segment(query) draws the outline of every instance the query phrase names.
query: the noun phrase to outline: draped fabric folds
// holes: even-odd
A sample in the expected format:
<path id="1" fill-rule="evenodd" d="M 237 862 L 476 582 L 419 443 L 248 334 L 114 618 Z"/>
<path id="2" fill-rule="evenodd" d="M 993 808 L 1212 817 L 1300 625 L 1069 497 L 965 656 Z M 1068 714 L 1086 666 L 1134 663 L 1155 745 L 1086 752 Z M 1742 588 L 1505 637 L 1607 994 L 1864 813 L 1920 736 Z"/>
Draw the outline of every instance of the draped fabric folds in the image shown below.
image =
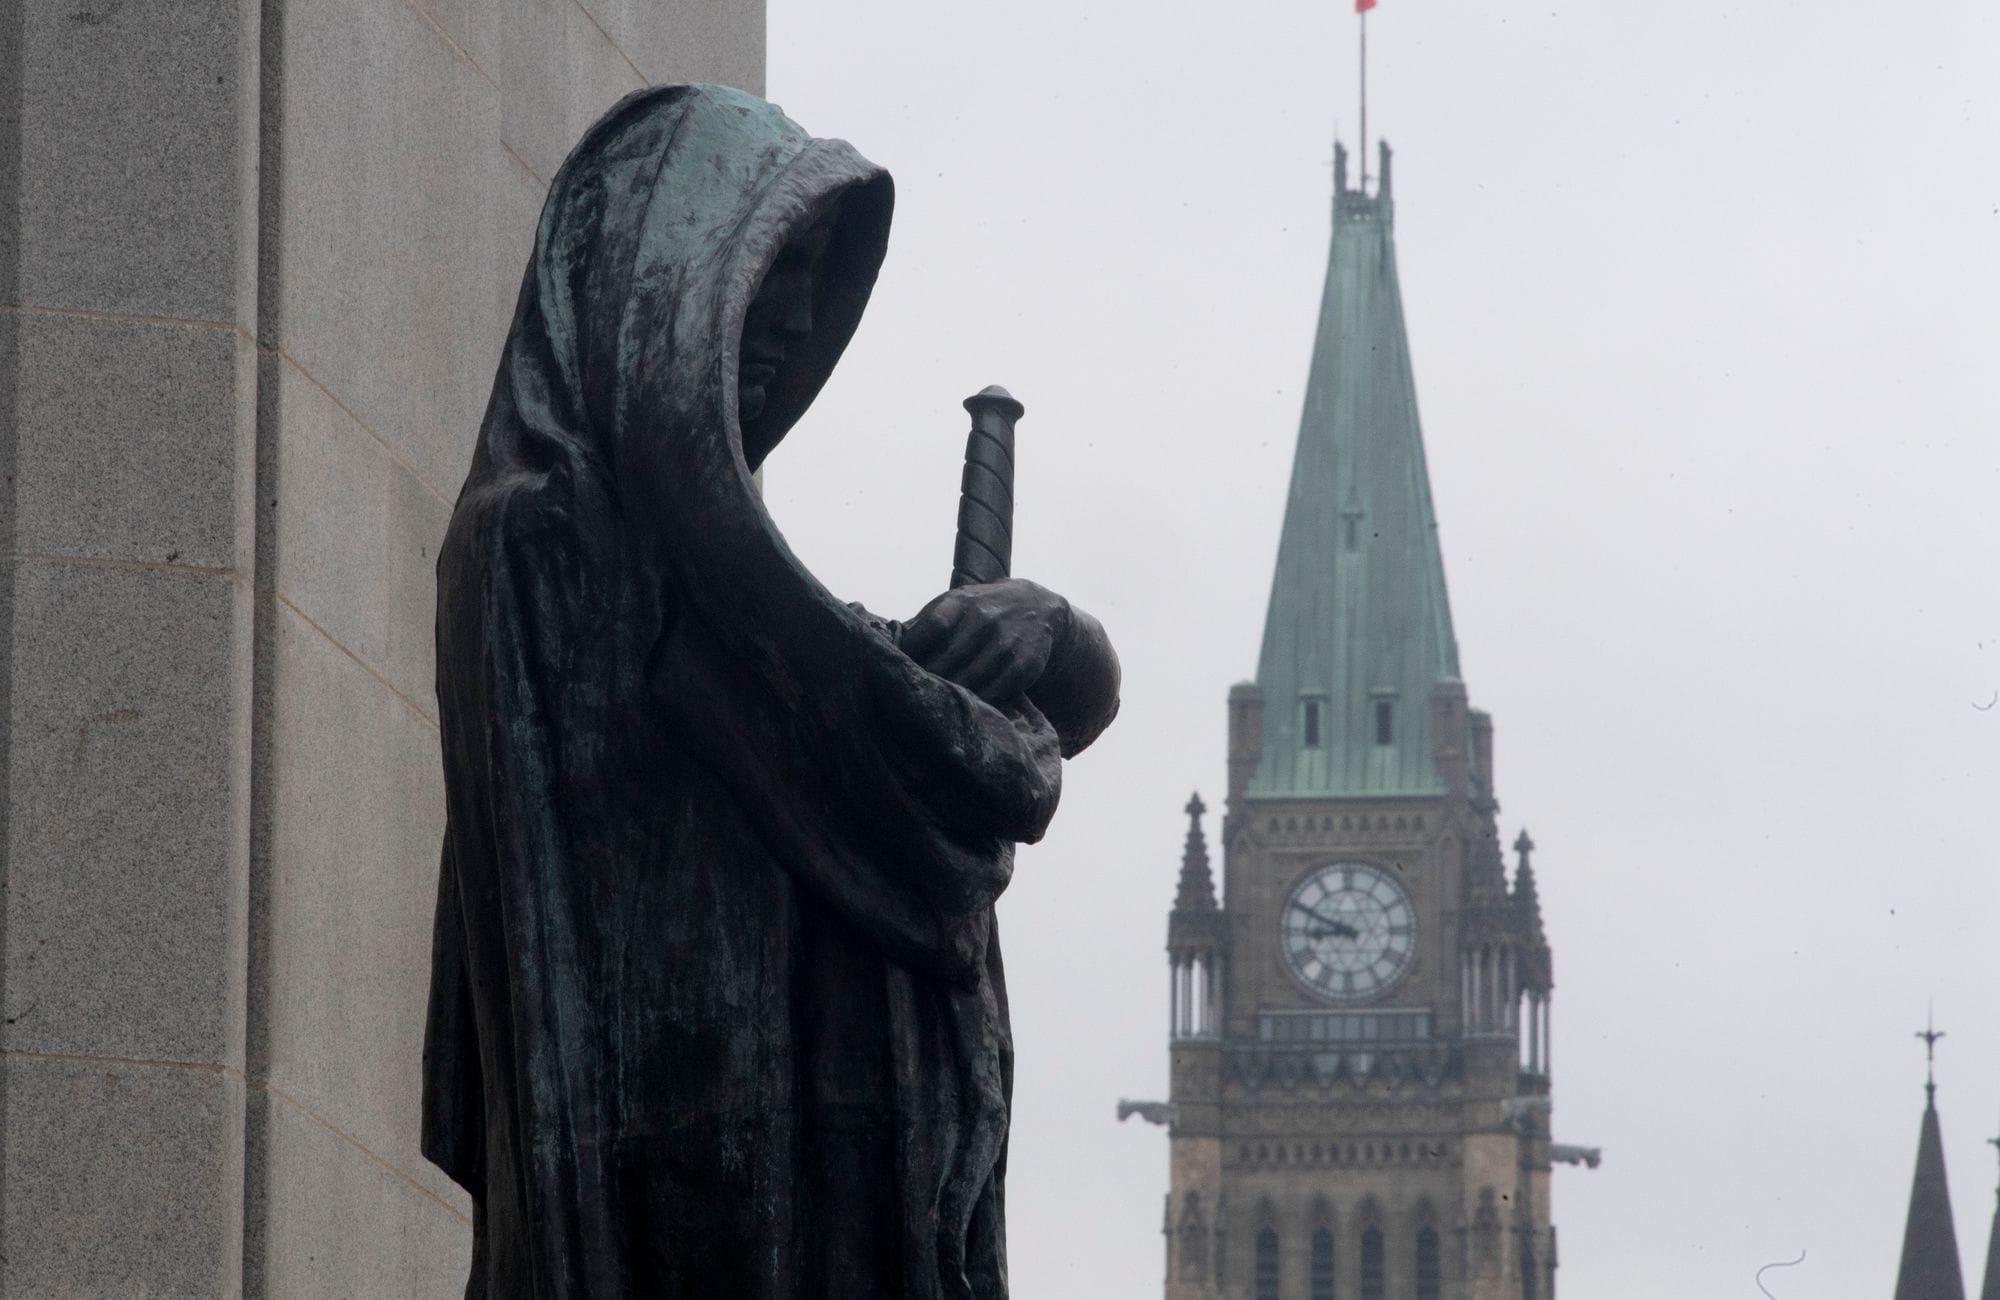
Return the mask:
<path id="1" fill-rule="evenodd" d="M 772 384 L 756 432 L 766 446 L 805 411 L 854 331 L 887 244 L 890 179 L 842 142 L 812 139 L 763 100 L 717 87 L 681 85 L 631 95 L 588 132 L 552 184 L 474 457 L 439 560 L 437 682 L 448 798 L 424 1065 L 424 1152 L 473 1195 L 478 1214 L 470 1297 L 1005 1297 L 1001 1204 L 1012 1051 L 992 904 L 1010 878 L 1013 843 L 1039 839 L 1060 793 L 1059 739 L 1032 703 L 996 709 L 910 661 L 883 626 L 831 596 L 793 556 L 761 505 L 745 456 L 736 381 L 745 310 L 786 240 L 818 223 L 832 231 L 815 283 L 813 333 Z"/>

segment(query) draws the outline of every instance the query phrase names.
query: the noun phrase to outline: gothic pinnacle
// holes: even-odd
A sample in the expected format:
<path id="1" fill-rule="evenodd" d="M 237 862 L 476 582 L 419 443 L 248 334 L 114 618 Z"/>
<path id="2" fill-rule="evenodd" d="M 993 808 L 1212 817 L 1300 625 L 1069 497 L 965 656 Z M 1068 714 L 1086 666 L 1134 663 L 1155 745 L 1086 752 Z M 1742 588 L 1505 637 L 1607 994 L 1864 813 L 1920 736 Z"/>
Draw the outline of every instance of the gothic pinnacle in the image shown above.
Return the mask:
<path id="1" fill-rule="evenodd" d="M 1212 874 L 1201 819 L 1207 808 L 1196 791 L 1185 807 L 1189 822 L 1175 907 L 1179 911 L 1209 911 L 1217 908 Z"/>

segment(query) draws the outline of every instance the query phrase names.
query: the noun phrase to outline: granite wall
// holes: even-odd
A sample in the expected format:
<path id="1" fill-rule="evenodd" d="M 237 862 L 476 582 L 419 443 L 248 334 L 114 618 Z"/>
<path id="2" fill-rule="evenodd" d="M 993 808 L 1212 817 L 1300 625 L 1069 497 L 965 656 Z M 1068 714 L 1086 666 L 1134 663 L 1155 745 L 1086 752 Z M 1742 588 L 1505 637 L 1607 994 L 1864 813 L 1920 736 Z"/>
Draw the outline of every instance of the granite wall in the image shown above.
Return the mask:
<path id="1" fill-rule="evenodd" d="M 0 918 L 0 1295 L 424 1297 L 461 1288 L 470 1236 L 467 1199 L 417 1154 L 417 1074 L 441 805 L 431 654 L 433 558 L 469 455 L 545 187 L 569 144 L 616 97 L 646 82 L 700 79 L 762 89 L 763 0 L 21 0 L 0 9 Z"/>

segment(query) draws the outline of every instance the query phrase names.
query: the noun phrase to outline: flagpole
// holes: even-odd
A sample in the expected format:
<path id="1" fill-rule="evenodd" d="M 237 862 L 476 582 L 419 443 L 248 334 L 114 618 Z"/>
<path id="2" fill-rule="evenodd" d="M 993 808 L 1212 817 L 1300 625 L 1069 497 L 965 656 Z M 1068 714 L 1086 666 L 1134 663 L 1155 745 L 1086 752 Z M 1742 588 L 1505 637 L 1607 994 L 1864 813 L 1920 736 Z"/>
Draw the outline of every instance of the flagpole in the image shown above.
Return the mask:
<path id="1" fill-rule="evenodd" d="M 1360 67 L 1359 71 L 1360 105 L 1359 147 L 1360 159 L 1360 189 L 1363 194 L 1367 192 L 1368 174 L 1368 159 L 1366 126 L 1367 120 L 1367 43 L 1366 39 L 1367 9 L 1362 7 L 1359 14 L 1360 32 Z"/>

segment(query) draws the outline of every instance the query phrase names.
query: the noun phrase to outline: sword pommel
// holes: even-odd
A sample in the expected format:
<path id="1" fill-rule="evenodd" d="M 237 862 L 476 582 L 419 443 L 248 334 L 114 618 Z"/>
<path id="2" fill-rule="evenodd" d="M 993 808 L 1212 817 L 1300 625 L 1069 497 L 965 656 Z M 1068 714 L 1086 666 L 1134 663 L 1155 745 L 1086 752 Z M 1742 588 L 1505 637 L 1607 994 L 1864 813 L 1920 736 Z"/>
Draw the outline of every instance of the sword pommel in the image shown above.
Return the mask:
<path id="1" fill-rule="evenodd" d="M 963 407 L 977 418 L 983 409 L 991 409 L 1004 417 L 1010 426 L 1022 417 L 1025 408 L 1007 389 L 998 385 L 990 385 L 963 401 Z"/>

